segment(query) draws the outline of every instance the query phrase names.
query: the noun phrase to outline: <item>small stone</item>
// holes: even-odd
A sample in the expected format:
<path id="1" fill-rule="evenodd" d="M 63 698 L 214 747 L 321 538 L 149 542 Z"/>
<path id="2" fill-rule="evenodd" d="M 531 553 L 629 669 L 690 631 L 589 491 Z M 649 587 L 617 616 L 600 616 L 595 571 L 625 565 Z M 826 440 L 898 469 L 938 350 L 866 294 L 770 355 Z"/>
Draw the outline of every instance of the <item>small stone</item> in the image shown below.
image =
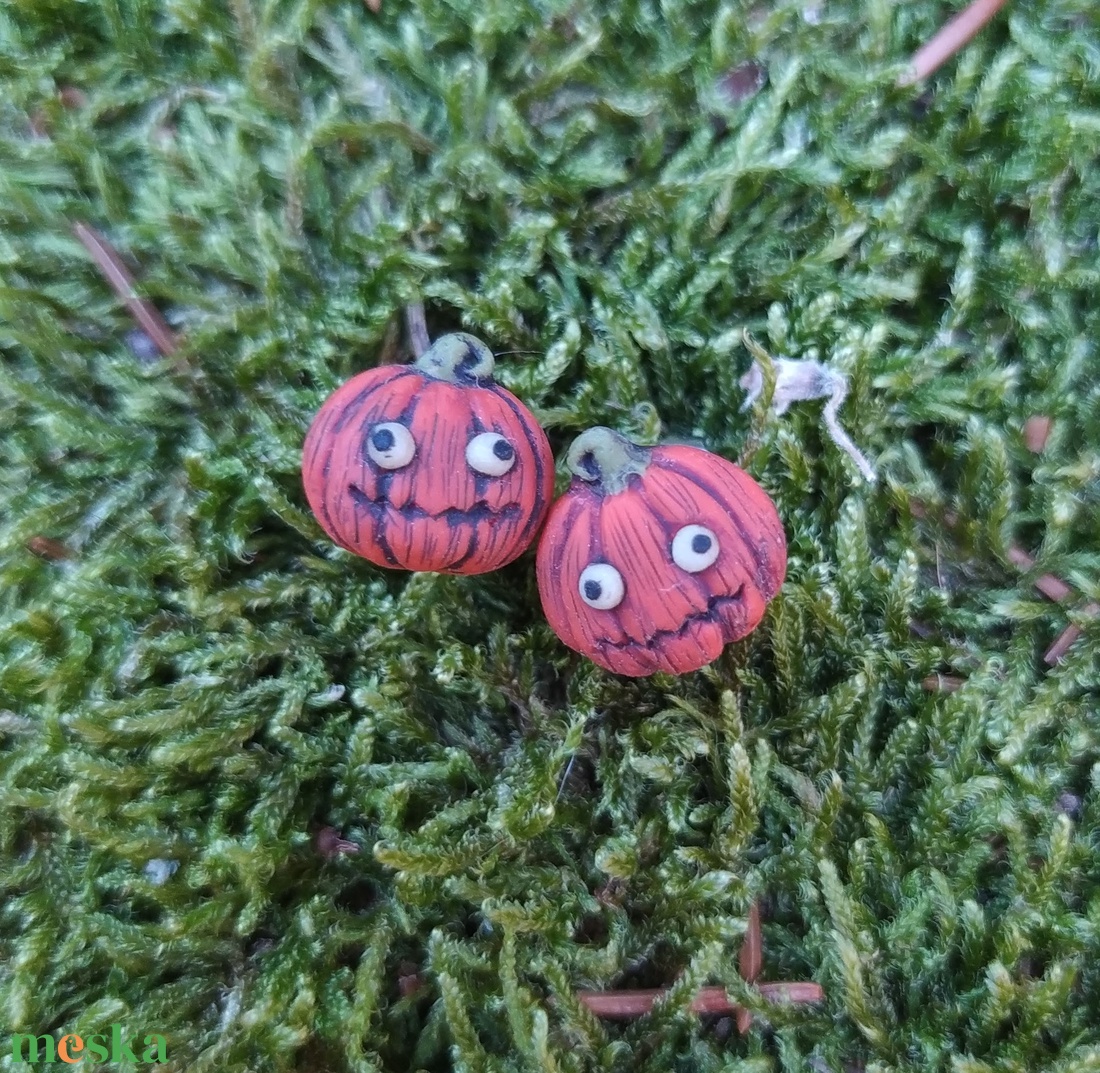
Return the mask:
<path id="1" fill-rule="evenodd" d="M 57 540 L 39 535 L 30 538 L 26 545 L 27 549 L 39 557 L 52 561 L 56 561 L 76 558 L 75 554 L 68 546 Z"/>
<path id="2" fill-rule="evenodd" d="M 143 364 L 151 364 L 159 360 L 162 356 L 157 346 L 146 332 L 138 327 L 126 332 L 125 339 L 127 346 L 139 361 Z"/>
<path id="3" fill-rule="evenodd" d="M 324 826 L 315 833 L 313 841 L 315 848 L 320 855 L 329 859 L 342 854 L 356 854 L 360 853 L 360 847 L 355 843 L 342 838 L 332 826 Z"/>
<path id="4" fill-rule="evenodd" d="M 172 859 L 152 859 L 145 864 L 143 872 L 154 886 L 163 886 L 179 868 L 179 861 Z"/>
<path id="5" fill-rule="evenodd" d="M 767 70 L 755 62 L 747 62 L 728 71 L 719 81 L 719 88 L 730 103 L 737 104 L 756 95 L 767 81 Z"/>
<path id="6" fill-rule="evenodd" d="M 418 967 L 414 963 L 406 961 L 398 965 L 398 988 L 401 995 L 407 998 L 418 992 L 422 987 L 424 982 L 418 971 Z"/>
<path id="7" fill-rule="evenodd" d="M 87 95 L 80 89 L 71 85 L 67 85 L 60 88 L 58 92 L 58 98 L 64 107 L 72 109 L 76 109 L 85 107 L 87 103 Z"/>
<path id="8" fill-rule="evenodd" d="M 1038 454 L 1044 450 L 1049 436 L 1053 420 L 1048 415 L 1034 415 L 1025 422 L 1023 433 L 1025 443 L 1029 451 Z"/>
<path id="9" fill-rule="evenodd" d="M 1066 791 L 1058 796 L 1055 807 L 1056 811 L 1067 816 L 1071 819 L 1076 820 L 1080 818 L 1082 805 L 1082 799 L 1072 792 Z"/>

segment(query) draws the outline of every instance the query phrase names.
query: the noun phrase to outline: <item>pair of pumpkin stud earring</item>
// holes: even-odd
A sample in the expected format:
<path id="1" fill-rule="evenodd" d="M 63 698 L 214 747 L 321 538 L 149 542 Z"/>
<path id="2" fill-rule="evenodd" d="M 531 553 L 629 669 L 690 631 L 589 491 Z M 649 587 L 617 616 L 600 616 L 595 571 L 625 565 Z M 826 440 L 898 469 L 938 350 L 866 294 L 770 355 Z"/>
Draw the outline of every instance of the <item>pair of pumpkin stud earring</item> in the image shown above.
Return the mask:
<path id="1" fill-rule="evenodd" d="M 727 644 L 754 630 L 786 576 L 786 538 L 776 508 L 762 488 L 744 471 L 714 453 L 686 445 L 639 446 L 608 428 L 590 428 L 572 443 L 565 461 L 573 482 L 553 504 L 554 460 L 546 435 L 524 403 L 493 380 L 494 356 L 483 342 L 463 332 L 442 336 L 412 364 L 376 367 L 354 376 L 326 400 L 309 429 L 303 450 L 303 482 L 309 504 L 322 527 L 338 545 L 385 568 L 479 575 L 516 560 L 541 531 L 536 557 L 538 589 L 548 623 L 563 642 L 609 671 L 628 676 L 692 672 L 713 661 Z"/>

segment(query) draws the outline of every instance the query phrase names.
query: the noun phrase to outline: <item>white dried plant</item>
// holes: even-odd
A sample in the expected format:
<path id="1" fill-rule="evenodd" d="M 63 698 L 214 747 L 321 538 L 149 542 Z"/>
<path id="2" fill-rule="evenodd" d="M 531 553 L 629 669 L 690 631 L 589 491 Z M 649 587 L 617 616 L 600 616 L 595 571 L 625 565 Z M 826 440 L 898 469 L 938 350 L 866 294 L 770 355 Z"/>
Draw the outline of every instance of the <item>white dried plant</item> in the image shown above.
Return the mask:
<path id="1" fill-rule="evenodd" d="M 865 479 L 872 483 L 876 480 L 875 470 L 839 424 L 837 413 L 848 392 L 848 380 L 842 373 L 817 361 L 777 358 L 772 360 L 776 378 L 771 404 L 774 414 L 781 417 L 793 402 L 823 398 L 827 399 L 823 413 L 824 422 L 830 439 L 853 459 Z M 749 408 L 762 393 L 764 386 L 764 374 L 759 362 L 755 360 L 749 370 L 740 380 L 740 384 L 748 393 L 741 410 Z"/>

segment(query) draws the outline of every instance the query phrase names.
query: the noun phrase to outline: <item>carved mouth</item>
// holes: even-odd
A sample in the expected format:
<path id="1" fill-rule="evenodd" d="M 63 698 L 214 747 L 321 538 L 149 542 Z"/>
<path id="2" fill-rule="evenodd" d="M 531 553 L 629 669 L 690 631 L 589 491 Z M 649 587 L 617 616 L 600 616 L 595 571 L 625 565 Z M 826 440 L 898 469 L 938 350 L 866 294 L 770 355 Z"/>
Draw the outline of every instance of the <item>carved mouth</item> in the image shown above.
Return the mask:
<path id="1" fill-rule="evenodd" d="M 733 594 L 724 596 L 713 596 L 708 601 L 706 610 L 690 615 L 675 629 L 657 630 L 644 642 L 629 640 L 619 642 L 609 641 L 599 641 L 599 648 L 633 652 L 649 652 L 655 647 L 660 647 L 670 639 L 682 637 L 694 626 L 700 623 L 721 625 L 721 613 L 729 606 L 740 603 L 745 585 L 741 584 Z"/>
<path id="2" fill-rule="evenodd" d="M 354 503 L 377 519 L 381 519 L 387 510 L 391 511 L 408 520 L 439 520 L 449 526 L 493 520 L 500 521 L 512 519 L 520 514 L 520 504 L 512 503 L 496 509 L 484 500 L 479 500 L 469 509 L 447 508 L 441 511 L 431 512 L 413 502 L 397 507 L 384 494 L 372 500 L 356 484 L 349 484 L 348 493 Z"/>

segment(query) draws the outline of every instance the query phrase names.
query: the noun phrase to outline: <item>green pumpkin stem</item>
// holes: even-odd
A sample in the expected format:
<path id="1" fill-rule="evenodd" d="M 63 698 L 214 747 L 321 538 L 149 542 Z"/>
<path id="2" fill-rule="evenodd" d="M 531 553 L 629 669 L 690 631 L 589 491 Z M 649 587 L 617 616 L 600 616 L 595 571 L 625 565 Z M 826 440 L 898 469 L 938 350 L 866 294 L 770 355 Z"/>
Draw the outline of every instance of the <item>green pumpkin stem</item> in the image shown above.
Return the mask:
<path id="1" fill-rule="evenodd" d="M 416 359 L 415 365 L 420 371 L 435 378 L 458 384 L 468 384 L 476 381 L 491 380 L 495 365 L 494 357 L 488 346 L 478 339 L 465 333 L 452 333 L 439 338 Z"/>
<path id="2" fill-rule="evenodd" d="M 604 494 L 614 495 L 626 489 L 631 475 L 641 475 L 648 464 L 650 449 L 636 444 L 609 428 L 600 426 L 590 429 L 583 433 L 572 443 L 567 454 L 566 465 L 575 478 L 597 485 L 597 490 Z"/>

